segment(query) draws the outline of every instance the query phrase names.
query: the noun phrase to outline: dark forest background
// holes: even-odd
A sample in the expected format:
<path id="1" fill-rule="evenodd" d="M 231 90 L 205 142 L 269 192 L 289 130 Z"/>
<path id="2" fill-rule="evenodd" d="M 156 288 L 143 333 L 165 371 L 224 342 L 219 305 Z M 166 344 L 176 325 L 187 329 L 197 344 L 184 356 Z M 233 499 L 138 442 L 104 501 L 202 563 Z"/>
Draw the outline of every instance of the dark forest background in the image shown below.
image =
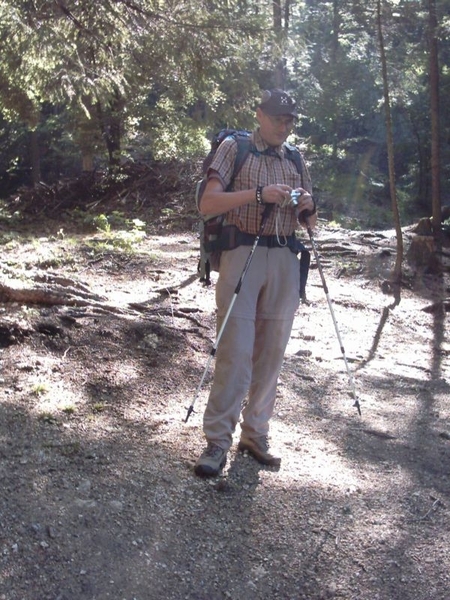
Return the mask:
<path id="1" fill-rule="evenodd" d="M 199 165 L 213 133 L 224 126 L 253 128 L 255 106 L 263 88 L 281 87 L 293 93 L 302 114 L 291 140 L 301 146 L 308 160 L 323 214 L 354 227 L 382 227 L 394 224 L 396 208 L 403 226 L 422 216 L 438 215 L 441 206 L 450 203 L 450 105 L 448 101 L 450 80 L 450 0 L 224 0 L 56 0 L 51 2 L 6 0 L 0 2 L 0 196 L 4 201 L 24 186 L 49 185 L 97 171 L 119 178 L 123 165 L 171 164 L 183 171 L 183 165 Z"/>

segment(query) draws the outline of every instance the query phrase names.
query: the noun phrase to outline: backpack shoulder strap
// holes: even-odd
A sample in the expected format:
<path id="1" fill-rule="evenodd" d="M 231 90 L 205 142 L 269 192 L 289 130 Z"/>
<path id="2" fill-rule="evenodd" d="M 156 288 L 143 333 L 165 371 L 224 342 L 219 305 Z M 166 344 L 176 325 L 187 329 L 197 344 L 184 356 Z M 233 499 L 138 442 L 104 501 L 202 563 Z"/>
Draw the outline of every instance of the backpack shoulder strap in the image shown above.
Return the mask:
<path id="1" fill-rule="evenodd" d="M 237 133 L 233 136 L 236 141 L 237 145 L 237 150 L 235 158 L 232 176 L 229 184 L 227 190 L 230 191 L 234 184 L 235 179 L 242 168 L 252 148 L 252 143 L 251 139 L 250 134 Z"/>
<path id="2" fill-rule="evenodd" d="M 286 156 L 288 159 L 293 161 L 296 166 L 297 170 L 301 177 L 302 187 L 304 187 L 304 166 L 302 157 L 297 147 L 291 144 L 285 143 L 284 147 L 286 151 Z"/>

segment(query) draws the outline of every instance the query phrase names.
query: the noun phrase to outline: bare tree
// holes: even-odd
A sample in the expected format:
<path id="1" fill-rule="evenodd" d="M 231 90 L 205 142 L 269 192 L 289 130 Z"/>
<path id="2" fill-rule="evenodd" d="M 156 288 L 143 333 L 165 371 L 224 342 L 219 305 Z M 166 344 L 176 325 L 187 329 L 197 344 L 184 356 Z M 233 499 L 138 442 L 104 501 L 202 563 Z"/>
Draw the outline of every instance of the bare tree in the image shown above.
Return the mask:
<path id="1" fill-rule="evenodd" d="M 431 174 L 432 196 L 432 216 L 434 237 L 438 247 L 441 242 L 441 217 L 440 162 L 440 113 L 439 90 L 439 61 L 438 54 L 437 23 L 436 4 L 435 0 L 428 0 L 428 24 L 429 46 L 429 74 L 430 96 L 431 126 Z"/>
<path id="2" fill-rule="evenodd" d="M 272 4 L 273 12 L 273 29 L 275 36 L 275 40 L 282 40 L 283 35 L 282 18 L 282 9 L 281 0 L 273 0 Z M 275 69 L 275 85 L 280 88 L 284 88 L 285 80 L 285 66 L 284 57 L 280 56 Z"/>
<path id="3" fill-rule="evenodd" d="M 400 283 L 402 273 L 403 251 L 403 239 L 398 205 L 396 185 L 394 148 L 392 124 L 387 63 L 382 23 L 382 0 L 377 0 L 377 25 L 380 53 L 382 73 L 386 128 L 390 192 L 393 216 L 397 239 L 397 253 L 394 268 L 392 275 L 393 283 Z"/>

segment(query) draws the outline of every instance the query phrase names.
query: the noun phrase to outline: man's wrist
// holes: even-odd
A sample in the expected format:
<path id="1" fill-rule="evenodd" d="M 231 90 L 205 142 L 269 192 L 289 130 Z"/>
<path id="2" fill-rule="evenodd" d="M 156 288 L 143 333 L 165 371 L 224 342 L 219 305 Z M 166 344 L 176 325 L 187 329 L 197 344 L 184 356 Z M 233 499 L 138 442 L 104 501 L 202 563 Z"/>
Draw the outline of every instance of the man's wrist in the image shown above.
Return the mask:
<path id="1" fill-rule="evenodd" d="M 256 203 L 259 205 L 264 205 L 265 203 L 262 197 L 263 187 L 264 186 L 257 186 L 256 191 Z"/>

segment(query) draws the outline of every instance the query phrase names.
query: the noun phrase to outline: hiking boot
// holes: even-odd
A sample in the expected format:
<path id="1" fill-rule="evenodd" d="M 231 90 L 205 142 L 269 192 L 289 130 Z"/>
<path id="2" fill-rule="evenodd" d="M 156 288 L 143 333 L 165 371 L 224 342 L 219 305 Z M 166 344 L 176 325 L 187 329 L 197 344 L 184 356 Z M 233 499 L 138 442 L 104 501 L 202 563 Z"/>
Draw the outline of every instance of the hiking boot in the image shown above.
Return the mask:
<path id="1" fill-rule="evenodd" d="M 268 436 L 264 436 L 251 439 L 241 435 L 241 437 L 238 446 L 238 450 L 242 452 L 246 451 L 256 459 L 260 464 L 279 467 L 281 463 L 281 457 L 279 457 L 270 452 Z"/>
<path id="2" fill-rule="evenodd" d="M 216 477 L 224 467 L 227 459 L 227 451 L 223 449 L 213 442 L 208 442 L 207 446 L 195 464 L 194 471 L 196 475 L 204 477 Z"/>

